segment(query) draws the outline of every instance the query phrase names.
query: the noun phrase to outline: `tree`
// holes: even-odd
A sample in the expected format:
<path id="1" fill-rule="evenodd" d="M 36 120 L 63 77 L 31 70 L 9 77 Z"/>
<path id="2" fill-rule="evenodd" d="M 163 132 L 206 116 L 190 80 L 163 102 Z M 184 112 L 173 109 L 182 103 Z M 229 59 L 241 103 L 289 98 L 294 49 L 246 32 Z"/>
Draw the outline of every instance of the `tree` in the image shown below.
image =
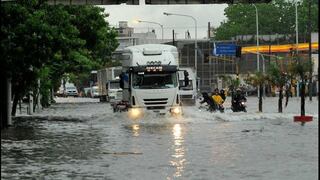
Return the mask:
<path id="1" fill-rule="evenodd" d="M 2 63 L 6 76 L 11 77 L 12 81 L 13 103 L 12 114 L 14 115 L 16 110 L 16 106 L 19 100 L 29 91 L 30 91 L 36 82 L 38 70 L 46 64 L 53 55 L 51 46 L 51 42 L 54 33 L 48 24 L 42 19 L 45 19 L 45 11 L 42 5 L 35 1 L 21 1 L 13 3 L 2 3 L 1 10 L 2 23 L 1 32 L 4 36 L 1 42 L 1 52 L 3 52 L 3 58 L 4 62 Z M 37 8 L 40 10 L 35 10 Z"/>
<path id="2" fill-rule="evenodd" d="M 45 94 L 41 97 L 47 97 L 46 93 L 49 87 L 60 85 L 60 80 L 65 73 L 71 73 L 79 77 L 81 77 L 92 70 L 100 67 L 111 61 L 111 54 L 119 44 L 115 38 L 117 34 L 114 29 L 109 27 L 105 19 L 108 15 L 103 14 L 103 9 L 91 6 L 66 6 L 60 5 L 50 6 L 45 4 L 43 0 L 33 0 L 31 1 L 23 0 L 15 2 L 10 2 L 1 4 L 1 19 L 3 23 L 1 27 L 1 34 L 5 35 L 1 42 L 1 59 L 3 60 L 1 68 L 1 72 L 6 77 L 11 77 L 13 83 L 12 87 L 14 100 L 13 102 L 12 115 L 15 115 L 17 103 L 26 93 L 36 87 L 36 82 L 39 77 L 42 81 L 42 90 L 39 91 Z"/>
<path id="3" fill-rule="evenodd" d="M 236 89 L 240 86 L 240 81 L 238 77 L 234 78 L 236 77 L 225 75 L 223 75 L 219 77 L 223 78 L 222 79 L 224 83 L 225 81 L 227 85 L 229 89 L 229 90 L 231 93 L 231 97 L 233 100 L 234 93 Z"/>
<path id="4" fill-rule="evenodd" d="M 283 90 L 283 89 L 289 80 L 290 79 L 288 74 L 282 71 L 276 63 L 271 63 L 269 67 L 267 73 L 268 71 L 268 81 L 269 81 L 271 85 L 276 86 L 279 88 L 279 93 L 278 108 L 278 112 L 281 113 L 282 113 L 283 108 L 282 108 Z M 289 88 L 288 86 L 287 88 Z"/>
<path id="5" fill-rule="evenodd" d="M 267 75 L 263 74 L 263 72 L 259 71 L 252 74 L 248 74 L 246 78 L 245 79 L 246 83 L 247 83 L 255 87 L 259 87 L 258 90 L 260 93 L 258 106 L 259 112 L 262 112 L 262 98 L 263 86 L 265 82 L 266 82 L 268 78 Z"/>
<path id="6" fill-rule="evenodd" d="M 311 63 L 308 61 L 303 62 L 299 57 L 295 57 L 296 61 L 291 64 L 289 68 L 289 70 L 292 74 L 297 76 L 300 78 L 301 82 L 299 89 L 300 89 L 301 93 L 301 111 L 300 115 L 303 116 L 305 116 L 305 93 L 306 83 L 309 78 L 310 74 L 310 67 L 312 67 L 312 63 Z"/>
<path id="7" fill-rule="evenodd" d="M 292 2 L 284 0 L 274 0 L 270 3 L 266 4 L 256 4 L 258 10 L 259 22 L 259 34 L 272 34 L 277 33 L 282 34 L 286 34 L 291 35 L 293 38 L 295 34 L 295 4 Z M 256 14 L 255 9 L 252 5 L 248 4 L 237 4 L 233 5 L 230 5 L 226 8 L 224 13 L 227 18 L 216 30 L 215 34 L 216 40 L 228 40 L 235 36 L 240 35 L 256 34 Z M 307 0 L 303 0 L 302 3 L 298 3 L 299 25 L 299 33 L 306 35 L 307 29 Z M 312 0 L 312 30 L 317 32 L 318 22 L 318 1 Z"/>

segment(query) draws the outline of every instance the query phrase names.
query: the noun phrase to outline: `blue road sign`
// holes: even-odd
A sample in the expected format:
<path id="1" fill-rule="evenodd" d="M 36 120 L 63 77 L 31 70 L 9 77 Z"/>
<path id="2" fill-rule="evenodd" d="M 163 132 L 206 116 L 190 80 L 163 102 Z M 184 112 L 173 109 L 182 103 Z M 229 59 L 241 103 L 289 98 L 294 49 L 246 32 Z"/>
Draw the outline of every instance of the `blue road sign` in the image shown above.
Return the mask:
<path id="1" fill-rule="evenodd" d="M 236 45 L 234 44 L 217 44 L 219 43 L 215 44 L 215 49 L 214 47 L 213 54 L 216 55 L 222 55 L 235 56 L 236 54 Z"/>

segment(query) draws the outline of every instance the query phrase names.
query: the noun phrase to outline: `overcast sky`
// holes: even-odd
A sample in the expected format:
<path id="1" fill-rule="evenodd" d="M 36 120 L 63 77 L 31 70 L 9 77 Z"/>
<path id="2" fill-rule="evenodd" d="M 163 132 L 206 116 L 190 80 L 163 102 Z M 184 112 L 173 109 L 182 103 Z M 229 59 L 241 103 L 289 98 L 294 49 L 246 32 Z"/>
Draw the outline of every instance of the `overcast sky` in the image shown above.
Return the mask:
<path id="1" fill-rule="evenodd" d="M 158 22 L 164 26 L 164 39 L 172 39 L 172 30 L 174 29 L 178 39 L 185 39 L 185 33 L 188 29 L 192 38 L 194 38 L 195 33 L 194 31 L 195 29 L 194 22 L 191 18 L 178 16 L 167 16 L 163 15 L 163 12 L 176 13 L 190 15 L 197 19 L 197 31 L 198 39 L 203 39 L 201 38 L 207 37 L 208 22 L 211 22 L 211 26 L 215 27 L 219 26 L 222 21 L 226 19 L 224 15 L 224 9 L 228 6 L 225 4 L 217 4 L 195 5 L 139 5 L 134 6 L 121 4 L 123 5 L 116 5 L 102 6 L 105 10 L 106 13 L 109 13 L 107 20 L 110 24 L 114 26 L 118 26 L 118 21 L 128 21 L 128 25 L 134 28 L 134 32 L 138 33 L 143 32 L 151 31 L 151 29 L 155 29 L 157 36 L 157 38 L 161 39 L 161 29 L 159 25 L 146 23 L 134 23 L 134 20 L 138 20 Z"/>

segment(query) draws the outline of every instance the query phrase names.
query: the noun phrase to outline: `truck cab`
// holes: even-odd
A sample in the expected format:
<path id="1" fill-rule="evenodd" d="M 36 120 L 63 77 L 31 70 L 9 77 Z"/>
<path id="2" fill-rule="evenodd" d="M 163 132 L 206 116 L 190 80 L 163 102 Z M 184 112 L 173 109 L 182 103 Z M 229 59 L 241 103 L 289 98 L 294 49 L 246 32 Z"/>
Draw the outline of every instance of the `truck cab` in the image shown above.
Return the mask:
<path id="1" fill-rule="evenodd" d="M 122 57 L 122 66 L 123 70 L 120 76 L 120 84 L 123 90 L 123 101 L 128 102 L 129 106 L 129 115 L 138 117 L 148 111 L 152 111 L 156 113 L 163 114 L 169 113 L 174 114 L 181 114 L 182 110 L 180 104 L 179 87 L 178 72 L 179 68 L 178 59 L 178 53 L 175 46 L 158 44 L 145 44 L 125 48 Z"/>
<path id="2" fill-rule="evenodd" d="M 196 80 L 195 75 L 194 68 L 186 67 L 179 69 L 179 85 L 184 84 L 186 72 L 187 72 L 189 82 L 187 86 L 180 86 L 179 91 L 180 98 L 182 103 L 182 105 L 195 105 L 196 101 L 197 88 L 196 87 Z"/>
<path id="3" fill-rule="evenodd" d="M 114 79 L 116 80 L 111 80 L 107 82 L 107 88 L 106 86 L 108 96 L 107 97 L 107 101 L 111 102 L 114 101 L 121 100 L 122 98 L 122 89 L 120 87 L 120 79 L 118 78 Z"/>
<path id="4" fill-rule="evenodd" d="M 122 71 L 122 67 L 121 66 L 118 66 L 114 67 L 109 67 L 98 70 L 97 75 L 98 92 L 99 92 L 100 101 L 105 101 L 109 102 L 115 100 L 121 99 L 122 94 L 122 90 L 119 86 L 119 76 Z"/>

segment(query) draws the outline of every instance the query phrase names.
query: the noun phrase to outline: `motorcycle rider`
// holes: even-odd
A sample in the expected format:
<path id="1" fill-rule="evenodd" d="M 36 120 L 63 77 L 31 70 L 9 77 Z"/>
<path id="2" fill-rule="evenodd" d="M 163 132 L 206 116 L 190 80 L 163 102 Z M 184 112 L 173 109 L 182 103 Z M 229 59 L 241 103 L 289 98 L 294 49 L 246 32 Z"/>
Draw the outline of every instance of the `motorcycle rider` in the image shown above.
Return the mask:
<path id="1" fill-rule="evenodd" d="M 220 94 L 219 94 L 223 100 L 224 102 L 226 98 L 226 95 L 224 89 L 221 89 L 220 92 Z"/>
<path id="2" fill-rule="evenodd" d="M 215 104 L 213 100 L 208 94 L 207 92 L 203 92 L 202 94 L 203 100 L 199 102 L 201 103 L 199 104 L 207 103 L 209 106 L 209 111 L 212 112 L 216 110 Z"/>
<path id="3" fill-rule="evenodd" d="M 232 109 L 234 109 L 234 111 L 238 111 L 240 110 L 240 106 L 242 101 L 246 102 L 247 100 L 245 96 L 243 94 L 240 88 L 238 88 L 237 90 L 236 88 L 236 93 L 234 95 L 232 99 Z"/>
<path id="4" fill-rule="evenodd" d="M 224 100 L 219 93 L 219 89 L 217 88 L 216 88 L 213 93 L 212 98 L 213 99 L 215 104 L 216 104 L 216 108 L 222 112 L 223 112 L 224 108 L 223 106 Z"/>

